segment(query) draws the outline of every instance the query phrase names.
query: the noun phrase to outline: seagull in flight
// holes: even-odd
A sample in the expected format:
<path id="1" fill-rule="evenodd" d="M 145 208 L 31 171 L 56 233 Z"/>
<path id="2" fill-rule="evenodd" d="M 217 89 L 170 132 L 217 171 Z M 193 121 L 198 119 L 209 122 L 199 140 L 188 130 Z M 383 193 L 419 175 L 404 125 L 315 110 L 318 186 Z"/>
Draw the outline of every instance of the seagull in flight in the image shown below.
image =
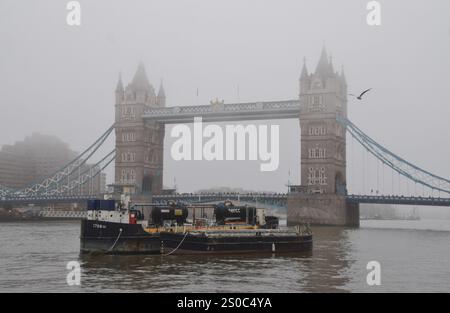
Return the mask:
<path id="1" fill-rule="evenodd" d="M 370 88 L 364 91 L 358 96 L 357 96 L 353 94 L 349 94 L 349 95 L 354 97 L 359 100 L 362 100 L 363 95 L 372 89 L 373 88 Z"/>

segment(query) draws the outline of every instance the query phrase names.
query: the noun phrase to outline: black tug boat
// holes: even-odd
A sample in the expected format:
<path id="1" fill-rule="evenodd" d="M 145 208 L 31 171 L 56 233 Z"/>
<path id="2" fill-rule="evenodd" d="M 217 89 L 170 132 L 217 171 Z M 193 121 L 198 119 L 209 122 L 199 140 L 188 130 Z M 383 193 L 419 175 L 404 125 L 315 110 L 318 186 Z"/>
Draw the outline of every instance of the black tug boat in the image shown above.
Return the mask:
<path id="1" fill-rule="evenodd" d="M 127 201 L 103 200 L 90 200 L 87 205 L 87 218 L 81 221 L 80 253 L 130 254 L 156 254 L 160 253 L 161 244 L 159 230 L 164 225 L 181 225 L 185 223 L 188 212 L 186 206 L 172 202 L 165 205 L 142 205 L 136 204 L 130 207 Z"/>
<path id="2" fill-rule="evenodd" d="M 266 216 L 264 210 L 246 206 L 236 206 L 229 201 L 215 205 L 187 205 L 170 201 L 165 204 L 146 204 L 124 205 L 127 201 L 117 202 L 113 200 L 94 200 L 88 202 L 88 211 L 87 218 L 81 221 L 80 253 L 129 254 L 155 254 L 162 253 L 166 255 L 174 254 L 217 253 L 283 252 L 293 252 L 310 251 L 312 247 L 312 235 L 308 227 L 302 227 L 279 229 L 278 224 L 278 218 L 271 216 Z M 209 220 L 204 213 L 204 209 L 212 209 L 214 218 Z M 191 223 L 186 222 L 189 212 L 193 217 Z M 200 218 L 196 212 L 197 208 L 202 211 Z"/>

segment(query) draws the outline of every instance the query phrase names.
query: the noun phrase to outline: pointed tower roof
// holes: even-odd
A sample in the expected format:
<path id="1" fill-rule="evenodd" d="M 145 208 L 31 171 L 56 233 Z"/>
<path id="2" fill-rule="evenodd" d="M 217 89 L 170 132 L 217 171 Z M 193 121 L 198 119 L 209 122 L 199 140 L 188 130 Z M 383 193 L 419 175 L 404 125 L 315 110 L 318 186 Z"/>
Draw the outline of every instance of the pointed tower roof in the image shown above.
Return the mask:
<path id="1" fill-rule="evenodd" d="M 342 64 L 341 68 L 341 72 L 340 75 L 343 82 L 346 83 L 346 79 L 344 70 L 344 66 Z"/>
<path id="2" fill-rule="evenodd" d="M 315 74 L 323 76 L 327 76 L 331 74 L 333 72 L 332 67 L 329 61 L 325 46 L 323 46 L 320 58 L 316 68 Z"/>
<path id="3" fill-rule="evenodd" d="M 303 66 L 300 79 L 303 79 L 308 78 L 308 72 L 306 64 L 306 58 L 303 58 Z"/>
<path id="4" fill-rule="evenodd" d="M 341 67 L 341 77 L 345 82 L 345 77 L 344 66 L 343 64 Z"/>
<path id="5" fill-rule="evenodd" d="M 161 78 L 161 82 L 157 97 L 160 98 L 165 98 L 165 93 L 163 85 L 163 81 Z"/>
<path id="6" fill-rule="evenodd" d="M 120 92 L 118 91 L 123 92 L 124 90 L 124 89 L 122 81 L 121 73 L 119 73 L 119 76 L 116 88 L 116 92 Z"/>
<path id="7" fill-rule="evenodd" d="M 332 73 L 336 72 L 334 70 L 333 61 L 333 57 L 331 53 L 329 55 L 329 65 L 331 73 Z"/>
<path id="8" fill-rule="evenodd" d="M 138 66 L 137 70 L 130 85 L 134 90 L 150 89 L 150 84 L 147 77 L 144 65 L 141 61 Z"/>

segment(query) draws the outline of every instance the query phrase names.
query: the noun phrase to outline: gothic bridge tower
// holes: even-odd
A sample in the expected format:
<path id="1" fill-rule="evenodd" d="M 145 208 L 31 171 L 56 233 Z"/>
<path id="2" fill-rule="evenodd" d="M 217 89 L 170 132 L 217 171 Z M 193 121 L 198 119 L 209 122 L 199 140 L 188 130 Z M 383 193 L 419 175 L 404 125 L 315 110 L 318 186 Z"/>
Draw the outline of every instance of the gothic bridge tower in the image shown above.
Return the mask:
<path id="1" fill-rule="evenodd" d="M 139 195 L 152 194 L 160 194 L 162 190 L 164 125 L 154 121 L 145 121 L 142 116 L 146 108 L 155 107 L 164 107 L 166 100 L 162 82 L 158 94 L 148 80 L 143 64 L 141 62 L 131 82 L 124 89 L 121 77 L 119 79 L 116 90 L 115 119 L 116 125 L 115 129 L 116 141 L 115 180 L 115 192 Z"/>
<path id="2" fill-rule="evenodd" d="M 359 221 L 358 208 L 353 208 L 347 205 L 345 198 L 347 192 L 346 185 L 346 129 L 336 120 L 337 116 L 347 117 L 347 86 L 344 72 L 339 73 L 335 71 L 331 60 L 324 47 L 314 73 L 309 74 L 304 63 L 300 79 L 300 118 L 301 140 L 301 185 L 292 188 L 288 198 L 288 223 L 292 225 L 301 222 L 308 222 L 313 224 L 334 225 L 357 225 Z"/>

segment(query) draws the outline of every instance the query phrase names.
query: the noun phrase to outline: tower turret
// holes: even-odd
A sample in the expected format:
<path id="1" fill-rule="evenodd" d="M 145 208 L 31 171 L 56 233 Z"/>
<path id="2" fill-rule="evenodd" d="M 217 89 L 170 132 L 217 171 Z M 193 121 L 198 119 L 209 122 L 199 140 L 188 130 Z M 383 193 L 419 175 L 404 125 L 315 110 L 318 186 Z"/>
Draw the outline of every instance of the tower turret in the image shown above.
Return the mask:
<path id="1" fill-rule="evenodd" d="M 157 104 L 158 106 L 163 107 L 166 105 L 166 97 L 162 79 L 161 78 L 161 82 L 157 97 Z"/>
<path id="2" fill-rule="evenodd" d="M 310 76 L 308 73 L 308 72 L 306 64 L 306 58 L 304 58 L 303 61 L 303 65 L 300 77 L 300 93 L 301 93 L 309 89 L 311 80 L 310 81 Z"/>
<path id="3" fill-rule="evenodd" d="M 137 70 L 131 82 L 127 87 L 125 92 L 127 101 L 132 102 L 149 105 L 156 105 L 156 96 L 155 91 L 153 87 L 149 82 L 145 69 L 144 65 L 141 61 L 138 66 Z"/>
<path id="4" fill-rule="evenodd" d="M 323 78 L 330 76 L 332 76 L 334 73 L 332 65 L 328 57 L 325 46 L 322 49 L 321 55 L 318 63 L 316 68 L 315 75 L 321 76 Z"/>
<path id="5" fill-rule="evenodd" d="M 343 98 L 347 98 L 347 85 L 346 78 L 344 70 L 344 66 L 342 66 L 341 69 L 340 77 L 341 87 L 342 96 Z"/>
<path id="6" fill-rule="evenodd" d="M 115 92 L 116 102 L 116 104 L 119 104 L 123 102 L 124 98 L 124 89 L 122 81 L 121 73 L 119 73 L 119 76 Z"/>

